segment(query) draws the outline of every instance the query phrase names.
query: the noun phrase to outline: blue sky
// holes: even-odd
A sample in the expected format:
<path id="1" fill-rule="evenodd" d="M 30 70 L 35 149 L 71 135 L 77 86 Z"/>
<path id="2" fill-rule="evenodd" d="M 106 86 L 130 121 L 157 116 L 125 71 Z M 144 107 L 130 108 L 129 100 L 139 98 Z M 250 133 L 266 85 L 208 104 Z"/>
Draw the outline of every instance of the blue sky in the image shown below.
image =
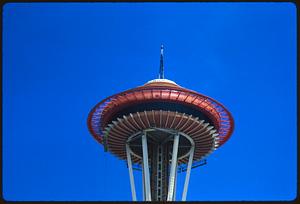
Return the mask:
<path id="1" fill-rule="evenodd" d="M 97 102 L 110 95 L 141 85 L 158 76 L 160 46 L 162 42 L 165 47 L 165 77 L 185 87 L 209 96 L 224 104 L 233 115 L 235 122 L 235 130 L 230 140 L 219 149 L 209 156 L 206 165 L 192 170 L 187 200 L 197 201 L 224 200 L 290 200 L 296 197 L 296 145 L 297 141 L 296 110 L 296 6 L 291 3 L 10 3 L 3 6 L 3 67 L 2 72 L 3 116 L 3 195 L 6 200 L 131 200 L 128 171 L 124 162 L 104 151 L 102 146 L 95 141 L 88 131 L 86 121 L 89 111 Z M 179 176 L 177 198 L 180 199 L 184 174 Z M 141 187 L 141 172 L 135 172 L 137 189 Z M 137 195 L 141 199 L 141 191 Z"/>

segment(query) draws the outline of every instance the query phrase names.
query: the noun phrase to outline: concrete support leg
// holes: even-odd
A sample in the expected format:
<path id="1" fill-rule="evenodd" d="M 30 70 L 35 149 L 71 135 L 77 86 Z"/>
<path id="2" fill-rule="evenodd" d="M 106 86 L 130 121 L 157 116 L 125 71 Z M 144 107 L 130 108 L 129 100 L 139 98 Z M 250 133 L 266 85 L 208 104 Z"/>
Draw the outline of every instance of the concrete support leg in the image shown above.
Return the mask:
<path id="1" fill-rule="evenodd" d="M 178 171 L 177 173 L 177 168 L 178 164 L 176 167 L 175 178 L 174 190 L 173 197 L 173 201 L 176 201 L 176 197 L 177 183 L 177 175 Z"/>
<path id="2" fill-rule="evenodd" d="M 169 185 L 167 200 L 168 201 L 172 201 L 174 192 L 175 177 L 177 164 L 178 145 L 179 143 L 179 134 L 176 134 L 174 137 L 173 147 L 172 156 L 171 166 L 170 170 Z"/>
<path id="3" fill-rule="evenodd" d="M 186 175 L 184 186 L 182 197 L 182 201 L 186 201 L 188 187 L 190 176 L 191 168 L 193 160 L 194 152 L 194 147 L 195 149 L 194 145 L 192 145 L 191 150 L 189 157 L 188 165 Z"/>
<path id="4" fill-rule="evenodd" d="M 150 179 L 149 165 L 148 160 L 148 153 L 147 140 L 146 133 L 145 131 L 142 137 L 142 141 L 143 157 L 143 166 L 144 176 L 145 194 L 145 200 L 147 201 L 151 201 L 151 196 Z"/>
<path id="5" fill-rule="evenodd" d="M 137 200 L 136 195 L 136 193 L 134 179 L 132 165 L 130 150 L 129 146 L 128 145 L 127 143 L 126 145 L 126 151 L 127 157 L 127 161 L 129 172 L 130 181 L 132 196 L 132 200 L 135 201 Z"/>

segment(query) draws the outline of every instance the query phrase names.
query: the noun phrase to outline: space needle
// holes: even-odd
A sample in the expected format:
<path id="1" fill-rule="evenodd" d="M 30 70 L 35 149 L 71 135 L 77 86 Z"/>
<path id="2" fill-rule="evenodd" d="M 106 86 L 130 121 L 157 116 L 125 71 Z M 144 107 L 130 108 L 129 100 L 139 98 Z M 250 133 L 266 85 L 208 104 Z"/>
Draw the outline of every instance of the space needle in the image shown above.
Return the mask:
<path id="1" fill-rule="evenodd" d="M 214 151 L 225 143 L 232 134 L 234 125 L 233 118 L 229 111 L 219 102 L 209 97 L 188 89 L 181 87 L 173 81 L 164 78 L 163 46 L 161 46 L 159 75 L 158 79 L 151 80 L 141 86 L 127 90 L 105 98 L 93 107 L 89 114 L 87 122 L 89 130 L 92 135 L 100 144 L 104 146 L 104 150 L 109 152 L 121 159 L 127 162 L 129 174 L 132 197 L 132 201 L 137 201 L 136 191 L 133 171 L 140 168 L 142 172 L 143 191 L 143 201 L 176 201 L 177 174 L 182 171 L 186 171 L 185 180 L 180 201 L 186 201 L 189 181 L 192 168 L 198 165 Z"/>

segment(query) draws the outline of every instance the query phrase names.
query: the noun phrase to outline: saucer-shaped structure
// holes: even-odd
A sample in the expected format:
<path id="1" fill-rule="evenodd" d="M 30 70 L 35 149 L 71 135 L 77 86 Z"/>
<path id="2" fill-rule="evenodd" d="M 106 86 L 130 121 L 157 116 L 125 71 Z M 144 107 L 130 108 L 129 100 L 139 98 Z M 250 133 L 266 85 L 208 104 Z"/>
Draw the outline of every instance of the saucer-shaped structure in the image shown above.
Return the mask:
<path id="1" fill-rule="evenodd" d="M 100 102 L 90 111 L 88 119 L 88 127 L 91 133 L 97 141 L 104 145 L 107 150 L 122 159 L 126 160 L 126 150 L 125 145 L 130 137 L 145 130 L 151 130 L 151 128 L 158 128 L 178 131 L 188 136 L 195 144 L 195 151 L 193 160 L 198 161 L 226 142 L 229 138 L 233 130 L 233 119 L 229 111 L 221 104 L 215 100 L 209 97 L 188 89 L 181 87 L 174 82 L 166 79 L 155 79 L 139 87 L 135 88 L 116 94 L 105 99 Z M 183 137 L 180 141 L 179 145 L 178 160 L 179 163 L 187 163 L 188 158 L 184 157 L 189 149 L 190 142 Z M 132 147 L 134 157 L 132 162 L 139 163 L 142 161 L 140 155 L 142 150 Z M 152 135 L 152 140 L 164 140 L 163 134 L 158 135 Z"/>

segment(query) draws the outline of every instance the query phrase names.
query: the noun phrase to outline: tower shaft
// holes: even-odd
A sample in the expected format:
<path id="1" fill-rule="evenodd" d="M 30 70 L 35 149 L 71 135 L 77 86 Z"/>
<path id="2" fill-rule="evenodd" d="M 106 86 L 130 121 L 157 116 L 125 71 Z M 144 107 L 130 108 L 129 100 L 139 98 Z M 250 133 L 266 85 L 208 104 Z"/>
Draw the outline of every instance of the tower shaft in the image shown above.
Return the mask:
<path id="1" fill-rule="evenodd" d="M 167 200 L 168 187 L 169 171 L 168 173 L 169 165 L 170 153 L 169 148 L 170 150 L 169 144 L 155 144 L 151 145 L 152 156 L 150 168 L 151 170 L 151 190 L 152 200 L 158 201 L 162 201 Z"/>

